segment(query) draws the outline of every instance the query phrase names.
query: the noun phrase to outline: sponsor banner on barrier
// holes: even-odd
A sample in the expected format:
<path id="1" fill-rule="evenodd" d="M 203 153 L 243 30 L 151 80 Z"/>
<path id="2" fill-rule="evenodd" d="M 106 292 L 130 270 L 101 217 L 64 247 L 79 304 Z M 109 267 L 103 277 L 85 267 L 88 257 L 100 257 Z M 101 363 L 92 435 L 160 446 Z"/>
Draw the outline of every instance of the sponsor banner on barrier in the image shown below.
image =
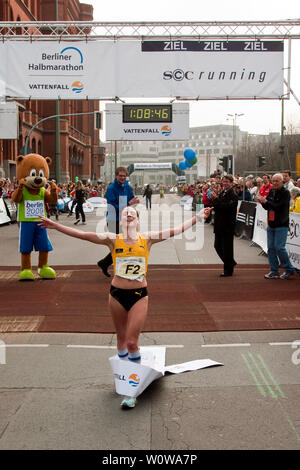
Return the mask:
<path id="1" fill-rule="evenodd" d="M 197 360 L 179 364 L 175 364 L 170 366 L 165 367 L 165 354 L 166 348 L 162 346 L 153 346 L 149 347 L 140 347 L 141 357 L 141 364 L 136 364 L 127 360 L 121 360 L 118 356 L 114 356 L 109 359 L 115 380 L 116 393 L 132 397 L 137 397 L 154 381 L 164 376 L 166 372 L 178 374 L 188 371 L 197 370 L 209 367 L 222 365 L 224 364 L 207 359 Z"/>
<path id="2" fill-rule="evenodd" d="M 188 210 L 186 211 L 192 210 L 193 206 L 193 197 L 188 195 L 184 195 L 180 200 L 180 205 L 183 206 L 184 210 Z"/>
<path id="3" fill-rule="evenodd" d="M 267 211 L 260 205 L 262 204 L 257 204 L 256 206 L 256 210 L 254 226 L 252 241 L 262 248 L 262 249 L 266 254 L 267 252 L 267 225 L 268 227 L 267 220 Z"/>
<path id="4" fill-rule="evenodd" d="M 0 44 L 0 79 L 5 85 L 5 95 L 18 98 L 46 99 L 101 99 L 118 97 L 186 97 L 194 99 L 280 99 L 283 93 L 284 65 L 283 41 L 157 41 L 104 40 L 67 42 L 68 41 L 19 41 L 5 41 Z"/>
<path id="5" fill-rule="evenodd" d="M 11 198 L 7 198 L 7 197 L 3 199 L 5 205 L 7 209 L 7 212 L 11 220 L 11 222 L 16 222 L 17 220 L 17 205 L 13 202 Z"/>
<path id="6" fill-rule="evenodd" d="M 9 223 L 11 222 L 11 218 L 8 216 L 7 211 L 3 198 L 0 198 L 0 225 L 4 224 Z"/>
<path id="7" fill-rule="evenodd" d="M 19 135 L 19 119 L 18 106 L 16 102 L 0 102 L 0 139 L 18 139 Z"/>
<path id="8" fill-rule="evenodd" d="M 87 201 L 83 203 L 83 209 L 84 213 L 90 213 L 94 211 L 94 206 L 88 199 Z M 68 204 L 69 211 L 70 209 L 71 211 L 72 204 L 72 200 L 70 200 Z"/>
<path id="9" fill-rule="evenodd" d="M 300 213 L 290 213 L 289 224 L 289 230 L 286 245 L 290 260 L 294 267 L 300 270 Z"/>
<path id="10" fill-rule="evenodd" d="M 287 238 L 286 247 L 288 253 L 292 264 L 295 268 L 300 269 L 300 214 L 296 213 L 290 212 L 289 217 L 289 230 Z M 257 204 L 256 211 L 252 241 L 262 248 L 266 254 L 268 250 L 267 241 L 267 211 L 260 205 L 262 204 Z"/>
<path id="11" fill-rule="evenodd" d="M 101 197 L 92 197 L 88 199 L 88 202 L 95 208 L 106 208 L 107 206 L 107 202 L 105 198 Z"/>
<path id="12" fill-rule="evenodd" d="M 235 234 L 238 236 L 242 236 L 249 240 L 252 240 L 254 227 L 256 208 L 256 202 L 242 201 L 238 211 L 236 223 L 235 228 Z"/>

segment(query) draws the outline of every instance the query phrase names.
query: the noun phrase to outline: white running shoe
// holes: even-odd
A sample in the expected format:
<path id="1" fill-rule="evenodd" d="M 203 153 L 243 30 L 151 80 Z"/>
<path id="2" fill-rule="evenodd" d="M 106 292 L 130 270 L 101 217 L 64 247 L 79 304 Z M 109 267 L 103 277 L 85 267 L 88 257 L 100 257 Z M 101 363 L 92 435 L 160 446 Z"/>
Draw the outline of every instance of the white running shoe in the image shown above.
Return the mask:
<path id="1" fill-rule="evenodd" d="M 290 278 L 292 275 L 293 277 L 294 272 L 284 272 L 281 276 L 280 274 L 280 279 L 286 280 Z"/>
<path id="2" fill-rule="evenodd" d="M 268 272 L 270 273 L 264 275 L 264 278 L 269 279 L 277 279 L 279 278 L 279 274 L 277 274 L 271 271 L 272 272 Z"/>
<path id="3" fill-rule="evenodd" d="M 136 398 L 132 397 L 125 396 L 122 401 L 121 403 L 121 407 L 124 409 L 130 408 L 134 408 L 136 404 Z"/>

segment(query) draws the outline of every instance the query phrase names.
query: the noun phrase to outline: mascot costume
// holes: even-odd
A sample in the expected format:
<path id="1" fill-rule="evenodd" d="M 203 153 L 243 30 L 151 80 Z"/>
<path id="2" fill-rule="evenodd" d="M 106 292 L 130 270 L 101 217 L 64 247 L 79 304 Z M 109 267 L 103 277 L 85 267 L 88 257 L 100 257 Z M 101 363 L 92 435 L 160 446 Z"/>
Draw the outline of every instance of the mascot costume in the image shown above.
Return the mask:
<path id="1" fill-rule="evenodd" d="M 57 200 L 57 185 L 53 182 L 49 182 L 50 187 L 50 191 L 44 189 L 48 182 L 49 174 L 49 166 L 52 162 L 51 158 L 32 153 L 25 156 L 17 156 L 17 177 L 19 185 L 12 195 L 12 200 L 18 204 L 18 221 L 20 222 L 19 245 L 19 250 L 21 254 L 21 272 L 19 276 L 19 281 L 25 281 L 34 280 L 31 263 L 31 253 L 33 249 L 39 252 L 38 267 L 38 273 L 42 279 L 56 279 L 56 272 L 48 265 L 48 252 L 53 249 L 51 244 L 48 238 L 46 229 L 39 226 L 38 223 L 40 215 L 47 216 L 46 213 L 45 203 L 52 204 L 56 204 Z"/>

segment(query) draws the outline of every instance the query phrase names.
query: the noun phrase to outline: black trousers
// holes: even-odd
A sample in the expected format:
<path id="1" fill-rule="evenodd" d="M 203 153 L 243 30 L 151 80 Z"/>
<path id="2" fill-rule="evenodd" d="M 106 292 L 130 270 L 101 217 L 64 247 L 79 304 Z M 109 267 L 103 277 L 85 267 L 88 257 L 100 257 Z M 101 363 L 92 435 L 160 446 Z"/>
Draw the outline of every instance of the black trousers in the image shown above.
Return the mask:
<path id="1" fill-rule="evenodd" d="M 76 208 L 75 211 L 75 215 L 76 219 L 78 219 L 80 218 L 79 215 L 80 214 L 82 218 L 82 222 L 85 222 L 85 215 L 83 209 L 83 203 L 81 202 L 77 202 Z"/>
<path id="2" fill-rule="evenodd" d="M 234 232 L 223 232 L 225 231 L 219 232 L 219 231 L 215 233 L 215 238 L 214 247 L 218 255 L 221 259 L 224 265 L 224 273 L 228 273 L 232 274 L 236 263 L 234 259 L 234 250 L 233 246 L 234 238 Z"/>
<path id="3" fill-rule="evenodd" d="M 69 210 L 69 214 L 72 214 L 74 206 L 76 205 L 76 201 L 74 199 L 72 202 L 71 209 Z"/>
<path id="4" fill-rule="evenodd" d="M 114 233 L 119 234 L 119 222 L 109 221 L 107 223 L 108 231 Z M 106 267 L 107 268 L 114 263 L 113 262 L 112 256 L 110 251 L 107 256 L 101 260 Z"/>

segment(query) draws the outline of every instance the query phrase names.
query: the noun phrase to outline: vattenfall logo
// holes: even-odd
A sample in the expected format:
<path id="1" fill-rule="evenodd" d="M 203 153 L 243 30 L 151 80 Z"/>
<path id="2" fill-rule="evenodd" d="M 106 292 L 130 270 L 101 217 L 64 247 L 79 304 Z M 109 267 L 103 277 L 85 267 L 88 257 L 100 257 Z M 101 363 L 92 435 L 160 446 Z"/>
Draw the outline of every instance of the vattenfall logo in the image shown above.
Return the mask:
<path id="1" fill-rule="evenodd" d="M 162 135 L 167 136 L 169 136 L 171 134 L 172 130 L 172 129 L 167 126 L 169 125 L 166 125 L 161 128 Z"/>
<path id="2" fill-rule="evenodd" d="M 80 81 L 76 81 L 72 83 L 72 91 L 74 91 L 76 93 L 81 93 L 83 89 L 83 85 Z"/>
<path id="3" fill-rule="evenodd" d="M 133 373 L 129 376 L 129 385 L 135 388 L 138 387 L 138 386 L 140 382 L 140 378 L 137 374 Z"/>

